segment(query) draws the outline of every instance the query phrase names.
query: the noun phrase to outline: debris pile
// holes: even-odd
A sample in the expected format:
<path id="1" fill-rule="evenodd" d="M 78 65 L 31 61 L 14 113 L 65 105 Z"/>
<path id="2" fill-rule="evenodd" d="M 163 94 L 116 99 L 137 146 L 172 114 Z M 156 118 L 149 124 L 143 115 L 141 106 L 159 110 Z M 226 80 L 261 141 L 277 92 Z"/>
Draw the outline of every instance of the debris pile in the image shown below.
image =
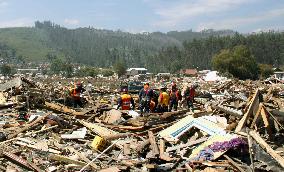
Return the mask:
<path id="1" fill-rule="evenodd" d="M 79 108 L 72 105 L 68 100 L 64 83 L 70 83 L 70 81 L 43 81 L 36 83 L 25 78 L 16 78 L 0 85 L 0 170 L 6 171 L 114 171 L 252 171 L 283 171 L 284 167 L 283 127 L 284 115 L 284 106 L 281 93 L 284 89 L 283 85 L 271 82 L 226 80 L 222 78 L 216 79 L 214 74 L 214 81 L 206 82 L 198 78 L 186 78 L 180 79 L 180 83 L 199 82 L 198 96 L 195 98 L 194 111 L 184 108 L 182 101 L 177 111 L 158 113 L 149 113 L 141 115 L 139 111 L 129 110 L 115 110 L 118 93 L 112 86 L 106 86 L 91 84 L 84 95 L 80 98 L 84 100 L 84 106 Z M 152 83 L 157 86 L 162 83 Z M 137 96 L 133 96 L 135 99 L 137 104 Z"/>

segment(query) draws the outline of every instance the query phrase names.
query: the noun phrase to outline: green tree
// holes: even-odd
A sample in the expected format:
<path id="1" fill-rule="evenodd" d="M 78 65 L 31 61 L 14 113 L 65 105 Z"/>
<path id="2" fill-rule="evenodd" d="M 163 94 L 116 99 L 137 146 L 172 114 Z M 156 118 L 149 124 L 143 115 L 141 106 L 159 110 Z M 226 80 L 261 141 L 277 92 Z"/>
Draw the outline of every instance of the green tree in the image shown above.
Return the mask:
<path id="1" fill-rule="evenodd" d="M 52 72 L 52 73 L 56 74 L 60 74 L 60 73 L 63 69 L 64 68 L 64 64 L 63 60 L 62 60 L 58 58 L 55 59 L 51 62 L 50 69 Z"/>
<path id="2" fill-rule="evenodd" d="M 73 65 L 71 63 L 67 62 L 65 62 L 63 66 L 64 66 L 64 73 L 66 77 L 70 78 L 72 76 L 73 72 Z"/>
<path id="3" fill-rule="evenodd" d="M 212 62 L 213 68 L 221 72 L 222 73 L 227 73 L 231 74 L 235 77 L 241 79 L 257 79 L 258 77 L 259 69 L 257 63 L 255 59 L 252 55 L 249 49 L 245 46 L 241 45 L 242 46 L 236 46 L 232 49 L 223 50 L 218 54 L 213 57 Z"/>
<path id="4" fill-rule="evenodd" d="M 108 77 L 113 75 L 115 73 L 110 69 L 103 69 L 102 68 L 101 73 L 104 77 Z"/>
<path id="5" fill-rule="evenodd" d="M 11 66 L 7 64 L 3 64 L 1 67 L 1 69 L 0 69 L 2 74 L 5 76 L 11 75 L 12 71 L 12 67 Z"/>
<path id="6" fill-rule="evenodd" d="M 45 56 L 48 61 L 51 62 L 57 58 L 57 56 L 53 53 L 48 52 L 50 53 L 46 54 L 46 56 Z"/>
<path id="7" fill-rule="evenodd" d="M 273 69 L 272 65 L 266 64 L 259 64 L 260 74 L 261 78 L 265 79 L 266 78 L 270 77 L 273 73 Z"/>
<path id="8" fill-rule="evenodd" d="M 84 77 L 88 76 L 92 77 L 96 77 L 99 73 L 99 70 L 97 68 L 88 66 L 83 66 L 85 67 L 81 67 L 77 72 L 77 76 Z"/>
<path id="9" fill-rule="evenodd" d="M 116 72 L 119 78 L 126 73 L 126 63 L 121 61 L 117 61 L 119 62 L 115 63 L 113 67 L 115 72 Z"/>

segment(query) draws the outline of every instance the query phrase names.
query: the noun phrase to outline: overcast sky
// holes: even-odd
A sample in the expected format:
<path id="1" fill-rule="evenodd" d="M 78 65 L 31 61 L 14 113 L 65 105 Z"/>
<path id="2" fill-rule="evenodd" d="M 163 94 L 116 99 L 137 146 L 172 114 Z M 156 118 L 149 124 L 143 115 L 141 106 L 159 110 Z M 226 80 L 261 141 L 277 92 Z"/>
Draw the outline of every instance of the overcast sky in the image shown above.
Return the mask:
<path id="1" fill-rule="evenodd" d="M 102 29 L 121 30 L 135 33 L 145 31 L 153 32 L 154 31 L 160 31 L 165 32 L 175 30 L 181 31 L 191 29 L 195 31 L 199 31 L 205 29 L 230 29 L 245 33 L 263 30 L 284 30 L 284 0 L 0 0 L 0 27 L 10 27 L 33 26 L 35 21 L 49 20 L 69 28 L 86 27 L 91 26 Z"/>

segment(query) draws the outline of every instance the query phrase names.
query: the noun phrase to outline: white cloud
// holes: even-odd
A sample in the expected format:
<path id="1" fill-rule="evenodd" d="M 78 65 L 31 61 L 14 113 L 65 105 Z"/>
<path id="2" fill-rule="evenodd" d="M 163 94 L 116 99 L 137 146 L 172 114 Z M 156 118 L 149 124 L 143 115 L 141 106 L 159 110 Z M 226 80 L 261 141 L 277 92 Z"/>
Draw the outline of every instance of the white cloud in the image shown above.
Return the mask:
<path id="1" fill-rule="evenodd" d="M 70 25 L 77 25 L 81 22 L 79 20 L 75 19 L 65 19 L 64 22 L 65 24 Z"/>
<path id="2" fill-rule="evenodd" d="M 34 21 L 33 19 L 25 18 L 18 18 L 20 19 L 16 19 L 7 21 L 0 21 L 0 28 L 15 27 L 23 27 L 32 26 L 34 25 Z"/>
<path id="3" fill-rule="evenodd" d="M 4 0 L 0 0 L 0 13 L 4 13 L 6 10 L 7 5 L 8 7 L 8 2 Z"/>
<path id="4" fill-rule="evenodd" d="M 0 7 L 6 7 L 8 4 L 8 2 L 4 0 L 0 0 Z"/>
<path id="5" fill-rule="evenodd" d="M 249 3 L 256 0 L 198 0 L 194 2 L 190 1 L 185 1 L 176 3 L 170 7 L 166 8 L 162 7 L 156 9 L 155 12 L 158 15 L 163 19 L 153 25 L 158 26 L 170 27 L 175 26 L 180 23 L 191 18 L 196 17 L 200 15 L 208 15 L 214 13 L 223 12 L 231 10 L 237 7 L 246 3 Z"/>
<path id="6" fill-rule="evenodd" d="M 223 20 L 215 21 L 217 22 L 212 22 L 200 23 L 198 27 L 197 28 L 198 31 L 206 29 L 236 29 L 236 27 L 241 27 L 245 25 L 254 24 L 260 22 L 266 21 L 277 18 L 278 17 L 282 17 L 282 15 L 284 19 L 284 8 L 279 8 L 281 9 L 275 9 L 268 11 L 263 12 L 263 13 L 252 16 L 243 17 L 227 19 Z M 268 28 L 262 28 L 266 30 L 269 29 L 273 29 L 273 28 L 269 26 Z"/>

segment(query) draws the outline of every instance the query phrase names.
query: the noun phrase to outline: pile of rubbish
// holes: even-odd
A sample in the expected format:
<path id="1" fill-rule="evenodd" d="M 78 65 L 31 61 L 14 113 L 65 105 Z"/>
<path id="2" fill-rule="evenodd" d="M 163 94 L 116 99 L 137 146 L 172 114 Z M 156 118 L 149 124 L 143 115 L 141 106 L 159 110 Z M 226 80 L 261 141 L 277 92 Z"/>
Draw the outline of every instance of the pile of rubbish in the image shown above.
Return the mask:
<path id="1" fill-rule="evenodd" d="M 180 105 L 177 111 L 158 113 L 149 113 L 142 115 L 138 111 L 130 110 L 115 110 L 116 99 L 119 95 L 118 91 L 109 86 L 90 86 L 88 93 L 83 96 L 85 105 L 81 108 L 74 108 L 68 104 L 65 85 L 57 81 L 51 82 L 43 81 L 37 83 L 25 78 L 14 78 L 0 85 L 0 170 L 5 171 L 93 171 L 110 172 L 123 171 L 223 171 L 284 171 L 284 136 L 283 132 L 284 110 L 283 98 L 280 94 L 284 89 L 283 84 L 270 82 L 229 80 L 222 78 L 215 79 L 209 82 L 195 78 L 174 78 L 184 86 L 188 83 L 199 82 L 198 94 L 194 102 L 195 111 L 190 110 Z M 160 85 L 153 80 L 153 85 Z"/>

